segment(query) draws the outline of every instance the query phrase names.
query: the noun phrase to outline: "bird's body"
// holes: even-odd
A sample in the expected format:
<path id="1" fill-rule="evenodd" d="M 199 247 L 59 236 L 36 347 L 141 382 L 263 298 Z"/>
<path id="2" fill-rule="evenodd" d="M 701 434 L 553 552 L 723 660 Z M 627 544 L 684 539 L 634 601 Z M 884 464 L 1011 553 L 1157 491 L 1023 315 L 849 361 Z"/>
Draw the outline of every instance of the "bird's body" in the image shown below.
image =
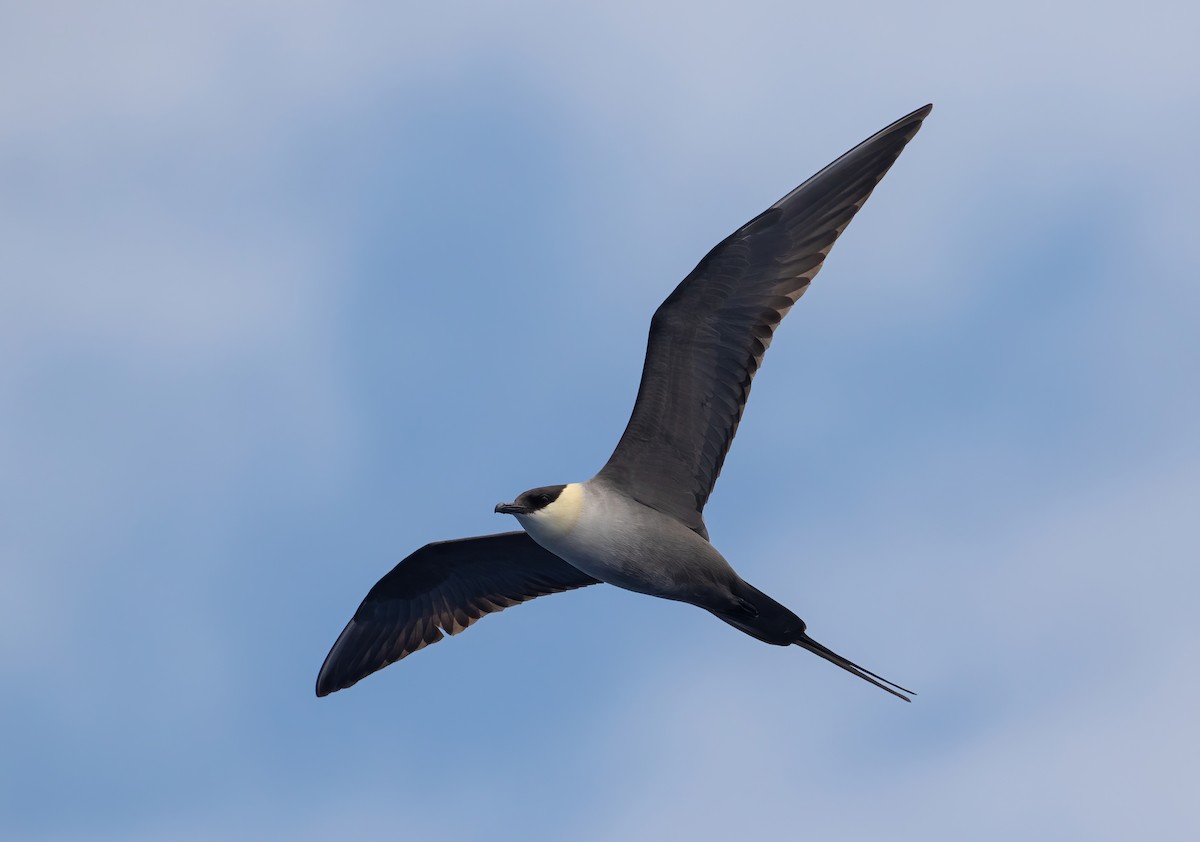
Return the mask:
<path id="1" fill-rule="evenodd" d="M 634 592 L 696 605 L 758 640 L 777 645 L 798 645 L 903 699 L 906 691 L 813 641 L 799 616 L 743 580 L 710 541 L 702 513 L 739 424 L 753 378 L 780 322 L 808 287 L 834 243 L 930 112 L 929 105 L 891 124 L 832 163 L 717 245 L 667 298 L 654 314 L 640 388 L 630 420 L 609 461 L 589 481 L 531 489 L 495 511 L 516 516 L 524 531 L 428 544 L 401 562 L 372 589 L 331 650 L 318 676 L 317 695 L 326 695 L 467 626 L 484 615 L 542 595 L 604 582 Z"/>
<path id="2" fill-rule="evenodd" d="M 636 592 L 690 603 L 707 608 L 733 603 L 732 588 L 738 576 L 713 545 L 674 519 L 632 499 L 597 477 L 587 482 L 567 485 L 553 502 L 530 514 L 515 514 L 522 527 L 538 544 L 597 580 Z"/>

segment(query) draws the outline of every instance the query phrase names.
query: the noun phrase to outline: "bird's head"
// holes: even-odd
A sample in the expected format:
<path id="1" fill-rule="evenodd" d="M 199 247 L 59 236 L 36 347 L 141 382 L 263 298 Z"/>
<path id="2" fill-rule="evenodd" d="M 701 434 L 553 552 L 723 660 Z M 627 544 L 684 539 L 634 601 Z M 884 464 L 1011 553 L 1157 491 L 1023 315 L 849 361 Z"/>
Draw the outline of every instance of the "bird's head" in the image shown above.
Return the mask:
<path id="1" fill-rule="evenodd" d="M 533 516 L 549 507 L 558 500 L 566 486 L 562 485 L 554 485 L 535 488 L 522 493 L 511 503 L 501 503 L 496 505 L 495 512 L 520 516 Z"/>
<path id="2" fill-rule="evenodd" d="M 547 538 L 570 531 L 578 518 L 584 492 L 579 484 L 569 484 L 538 487 L 527 491 L 518 496 L 514 502 L 498 504 L 494 509 L 498 513 L 515 515 L 527 531 Z"/>

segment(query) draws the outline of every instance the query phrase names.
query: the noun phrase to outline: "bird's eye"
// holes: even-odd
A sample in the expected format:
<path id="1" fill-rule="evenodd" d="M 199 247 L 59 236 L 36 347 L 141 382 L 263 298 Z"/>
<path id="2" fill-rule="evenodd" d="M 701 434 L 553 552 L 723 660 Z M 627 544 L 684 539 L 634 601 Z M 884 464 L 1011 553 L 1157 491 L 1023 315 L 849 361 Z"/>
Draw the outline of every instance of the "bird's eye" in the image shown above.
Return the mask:
<path id="1" fill-rule="evenodd" d="M 546 506 L 550 502 L 548 495 L 540 494 L 535 498 L 536 502 L 540 508 Z"/>

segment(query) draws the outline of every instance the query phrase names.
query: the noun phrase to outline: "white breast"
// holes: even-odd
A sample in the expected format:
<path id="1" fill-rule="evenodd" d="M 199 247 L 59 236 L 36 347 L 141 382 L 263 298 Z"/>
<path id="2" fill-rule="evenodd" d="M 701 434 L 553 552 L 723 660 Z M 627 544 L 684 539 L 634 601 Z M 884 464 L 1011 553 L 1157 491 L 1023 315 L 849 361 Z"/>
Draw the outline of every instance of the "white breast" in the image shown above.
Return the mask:
<path id="1" fill-rule="evenodd" d="M 600 580 L 635 591 L 662 595 L 672 592 L 683 566 L 692 566 L 707 552 L 721 559 L 703 540 L 682 525 L 623 496 L 588 483 L 567 485 L 554 503 L 531 515 L 517 515 L 521 524 L 537 543 L 579 569 Z"/>

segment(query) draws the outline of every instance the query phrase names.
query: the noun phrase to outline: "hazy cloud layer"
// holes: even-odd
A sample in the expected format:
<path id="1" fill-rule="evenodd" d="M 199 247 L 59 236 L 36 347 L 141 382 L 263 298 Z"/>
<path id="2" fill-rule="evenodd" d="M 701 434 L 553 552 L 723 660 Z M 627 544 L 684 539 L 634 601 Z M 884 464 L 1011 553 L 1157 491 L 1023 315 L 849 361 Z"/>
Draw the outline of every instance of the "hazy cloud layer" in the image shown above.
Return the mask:
<path id="1" fill-rule="evenodd" d="M 995 9 L 770 3 L 427 6 L 266 3 L 26 4 L 0 19 L 0 338 L 0 654 L 9 670 L 0 769 L 0 836 L 24 839 L 324 839 L 379 832 L 406 838 L 713 839 L 767 834 L 944 839 L 1195 837 L 1197 593 L 1195 510 L 1200 481 L 1195 205 L 1199 124 L 1194 10 L 1173 4 L 1011 4 Z M 510 528 L 490 506 L 530 485 L 587 478 L 607 455 L 629 414 L 651 311 L 712 244 L 856 141 L 930 99 L 935 113 L 845 237 L 775 342 L 707 517 L 715 541 L 746 577 L 804 615 L 817 638 L 921 694 L 907 707 L 802 653 L 761 646 L 695 610 L 598 588 L 516 608 L 325 701 L 311 695 L 321 657 L 372 582 L 425 541 Z"/>

